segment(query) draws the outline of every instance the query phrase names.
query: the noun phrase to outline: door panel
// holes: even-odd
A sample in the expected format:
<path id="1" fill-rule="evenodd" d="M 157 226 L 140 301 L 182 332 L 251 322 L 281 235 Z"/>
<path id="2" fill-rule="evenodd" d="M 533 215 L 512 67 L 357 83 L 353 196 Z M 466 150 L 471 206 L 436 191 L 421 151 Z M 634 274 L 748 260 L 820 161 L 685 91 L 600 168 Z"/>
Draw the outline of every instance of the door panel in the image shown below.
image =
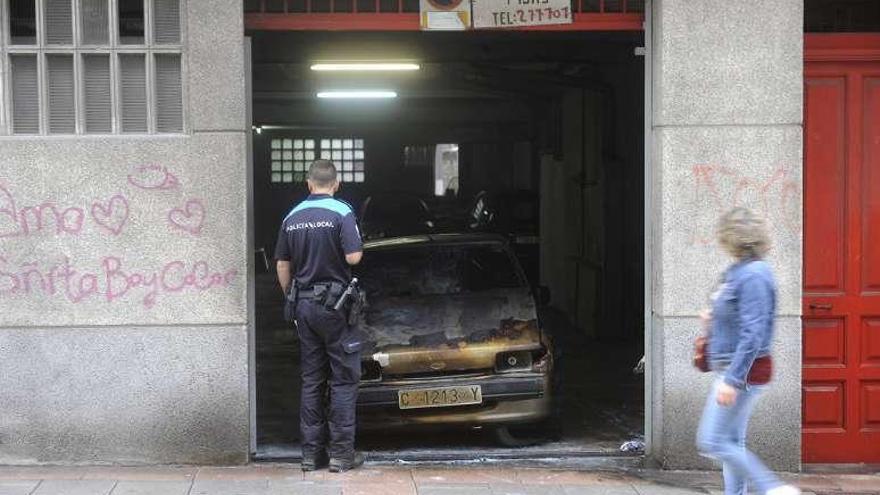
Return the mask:
<path id="1" fill-rule="evenodd" d="M 845 126 L 846 80 L 842 77 L 818 77 L 807 80 L 805 105 L 808 110 L 806 125 L 806 156 L 812 168 L 805 181 L 805 196 L 810 202 L 810 219 L 805 225 L 805 259 L 810 261 L 810 269 L 805 272 L 805 289 L 812 292 L 843 293 L 844 281 L 846 225 L 844 221 L 845 207 Z M 811 118 L 815 115 L 822 118 Z"/>
<path id="2" fill-rule="evenodd" d="M 803 330 L 803 363 L 805 367 L 816 368 L 846 368 L 846 342 L 845 319 L 841 318 L 825 318 L 823 319 L 809 319 L 804 321 Z"/>
<path id="3" fill-rule="evenodd" d="M 864 77 L 863 117 L 862 164 L 862 203 L 861 212 L 863 239 L 863 244 L 869 253 L 871 247 L 880 246 L 880 116 L 880 77 Z M 880 293 L 880 256 L 866 256 L 863 261 L 862 288 L 865 293 Z"/>
<path id="4" fill-rule="evenodd" d="M 843 382 L 814 382 L 804 388 L 805 413 L 803 419 L 804 426 L 814 431 L 837 435 L 845 433 L 845 387 Z"/>
<path id="5" fill-rule="evenodd" d="M 863 417 L 862 427 L 863 431 L 871 431 L 876 432 L 880 431 L 880 381 L 869 381 L 862 384 L 862 402 L 863 406 L 862 419 Z"/>
<path id="6" fill-rule="evenodd" d="M 815 62 L 806 64 L 805 89 L 805 182 L 803 364 L 803 457 L 805 462 L 840 463 L 880 463 L 880 62 Z"/>

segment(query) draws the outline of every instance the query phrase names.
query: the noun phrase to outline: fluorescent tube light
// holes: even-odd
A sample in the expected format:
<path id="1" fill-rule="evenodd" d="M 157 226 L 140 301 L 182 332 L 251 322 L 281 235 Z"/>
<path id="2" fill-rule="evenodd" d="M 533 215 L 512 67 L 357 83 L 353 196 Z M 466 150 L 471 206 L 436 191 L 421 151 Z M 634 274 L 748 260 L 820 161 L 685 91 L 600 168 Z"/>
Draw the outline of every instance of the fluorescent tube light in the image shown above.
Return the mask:
<path id="1" fill-rule="evenodd" d="M 360 90 L 347 90 L 343 91 L 324 91 L 316 93 L 318 98 L 331 99 L 382 99 L 395 98 L 399 95 L 394 91 Z"/>
<path id="2" fill-rule="evenodd" d="M 325 63 L 314 63 L 310 68 L 314 71 L 413 71 L 420 70 L 420 65 L 415 63 L 391 62 L 327 62 Z"/>

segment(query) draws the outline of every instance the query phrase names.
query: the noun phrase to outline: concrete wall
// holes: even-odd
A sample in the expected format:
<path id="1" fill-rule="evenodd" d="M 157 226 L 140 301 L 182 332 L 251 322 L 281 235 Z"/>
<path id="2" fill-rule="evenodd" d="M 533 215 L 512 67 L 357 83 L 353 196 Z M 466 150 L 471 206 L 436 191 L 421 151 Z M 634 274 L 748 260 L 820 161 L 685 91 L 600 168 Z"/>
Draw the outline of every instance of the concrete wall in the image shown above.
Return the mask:
<path id="1" fill-rule="evenodd" d="M 759 210 L 769 219 L 774 245 L 770 260 L 778 277 L 780 300 L 775 347 L 777 370 L 775 381 L 757 408 L 751 426 L 750 445 L 776 469 L 799 470 L 800 462 L 801 390 L 801 330 L 800 325 L 802 254 L 802 2 L 798 0 L 739 0 L 658 0 L 653 5 L 652 230 L 653 275 L 652 383 L 652 458 L 667 468 L 697 468 L 711 465 L 695 453 L 694 435 L 711 377 L 697 373 L 690 365 L 692 342 L 699 329 L 697 314 L 708 302 L 708 295 L 727 261 L 714 242 L 714 226 L 720 214 L 736 204 Z"/>
<path id="2" fill-rule="evenodd" d="M 185 17 L 184 48 L 186 134 L 171 136 L 128 136 L 0 137 L 0 306 L 0 464 L 68 463 L 246 463 L 249 449 L 247 331 L 248 256 L 247 251 L 246 111 L 242 8 L 239 0 L 181 0 Z"/>

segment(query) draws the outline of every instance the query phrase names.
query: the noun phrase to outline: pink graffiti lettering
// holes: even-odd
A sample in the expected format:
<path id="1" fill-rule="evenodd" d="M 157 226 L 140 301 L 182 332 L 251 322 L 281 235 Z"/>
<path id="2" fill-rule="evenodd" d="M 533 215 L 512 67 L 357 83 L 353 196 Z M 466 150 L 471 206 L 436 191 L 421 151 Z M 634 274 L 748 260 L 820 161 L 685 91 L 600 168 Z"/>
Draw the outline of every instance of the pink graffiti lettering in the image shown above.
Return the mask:
<path id="1" fill-rule="evenodd" d="M 0 185 L 0 227 L 0 238 L 25 236 L 49 230 L 48 225 L 50 221 L 54 226 L 54 234 L 79 234 L 82 230 L 85 218 L 85 214 L 81 208 L 73 207 L 63 208 L 50 201 L 45 201 L 38 205 L 18 208 L 14 196 L 6 187 Z"/>
<path id="2" fill-rule="evenodd" d="M 778 167 L 767 177 L 751 177 L 736 168 L 711 164 L 699 164 L 692 167 L 694 186 L 692 193 L 693 209 L 706 217 L 694 221 L 699 224 L 714 225 L 714 221 L 726 210 L 735 206 L 744 206 L 756 210 L 771 222 L 778 220 L 780 226 L 790 230 L 798 229 L 791 219 L 797 218 L 800 210 L 800 190 L 797 182 L 784 167 Z M 714 243 L 714 231 L 699 232 L 695 230 L 691 240 L 693 244 L 707 246 Z"/>
<path id="3" fill-rule="evenodd" d="M 98 278 L 93 274 L 84 274 L 79 280 L 77 287 L 78 291 L 75 297 L 72 301 L 77 302 L 98 293 Z"/>
<path id="4" fill-rule="evenodd" d="M 115 194 L 108 202 L 104 203 L 99 201 L 92 204 L 91 213 L 94 220 L 98 225 L 106 230 L 113 235 L 119 235 L 128 219 L 129 213 L 129 207 L 128 200 L 120 194 Z"/>
<path id="5" fill-rule="evenodd" d="M 183 208 L 174 208 L 169 211 L 168 216 L 168 220 L 171 226 L 189 233 L 193 235 L 200 235 L 205 218 L 205 208 L 201 200 L 195 199 L 191 199 L 186 202 Z"/>
<path id="6" fill-rule="evenodd" d="M 237 269 L 220 270 L 212 269 L 207 261 L 188 262 L 177 260 L 166 263 L 156 270 L 139 270 L 126 267 L 122 259 L 115 256 L 107 256 L 101 260 L 99 271 L 84 270 L 73 266 L 68 257 L 48 267 L 41 266 L 36 262 L 25 262 L 13 268 L 8 267 L 9 262 L 0 256 L 0 299 L 27 296 L 60 296 L 75 304 L 98 297 L 108 303 L 137 297 L 146 308 L 153 308 L 162 296 L 171 297 L 188 291 L 199 293 L 231 287 L 238 278 Z"/>
<path id="7" fill-rule="evenodd" d="M 9 191 L 2 185 L 0 185 L 0 216 L 3 220 L 0 224 L 0 238 L 9 237 L 20 235 L 19 229 L 17 208 L 13 197 Z"/>
<path id="8" fill-rule="evenodd" d="M 76 206 L 64 207 L 50 200 L 45 200 L 35 205 L 19 207 L 15 197 L 7 187 L 0 185 L 0 238 L 26 237 L 42 233 L 61 235 L 78 235 L 82 233 L 87 216 L 84 209 Z M 107 201 L 95 201 L 91 208 L 91 218 L 99 228 L 113 235 L 119 235 L 127 222 L 129 215 L 129 204 L 127 198 L 120 194 L 116 194 Z"/>
<path id="9" fill-rule="evenodd" d="M 128 176 L 128 182 L 132 185 L 139 188 L 147 190 L 169 190 L 178 188 L 180 184 L 178 178 L 165 167 L 158 165 L 143 165 L 134 169 Z"/>
<path id="10" fill-rule="evenodd" d="M 85 215 L 82 209 L 76 207 L 72 207 L 61 210 L 52 203 L 47 202 L 37 206 L 22 208 L 19 213 L 23 231 L 26 235 L 32 232 L 38 232 L 43 230 L 47 209 L 51 214 L 48 219 L 53 220 L 56 227 L 56 233 L 78 234 L 82 231 Z"/>

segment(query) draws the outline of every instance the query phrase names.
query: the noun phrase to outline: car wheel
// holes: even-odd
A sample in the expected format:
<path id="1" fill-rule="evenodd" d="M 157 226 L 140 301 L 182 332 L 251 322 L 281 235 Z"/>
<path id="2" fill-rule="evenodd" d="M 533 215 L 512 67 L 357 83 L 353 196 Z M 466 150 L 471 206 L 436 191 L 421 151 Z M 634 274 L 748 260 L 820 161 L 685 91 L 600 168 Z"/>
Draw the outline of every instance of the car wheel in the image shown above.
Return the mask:
<path id="1" fill-rule="evenodd" d="M 498 426 L 493 431 L 496 442 L 503 447 L 518 448 L 526 447 L 536 445 L 545 442 L 548 438 L 541 428 L 526 426 Z"/>

